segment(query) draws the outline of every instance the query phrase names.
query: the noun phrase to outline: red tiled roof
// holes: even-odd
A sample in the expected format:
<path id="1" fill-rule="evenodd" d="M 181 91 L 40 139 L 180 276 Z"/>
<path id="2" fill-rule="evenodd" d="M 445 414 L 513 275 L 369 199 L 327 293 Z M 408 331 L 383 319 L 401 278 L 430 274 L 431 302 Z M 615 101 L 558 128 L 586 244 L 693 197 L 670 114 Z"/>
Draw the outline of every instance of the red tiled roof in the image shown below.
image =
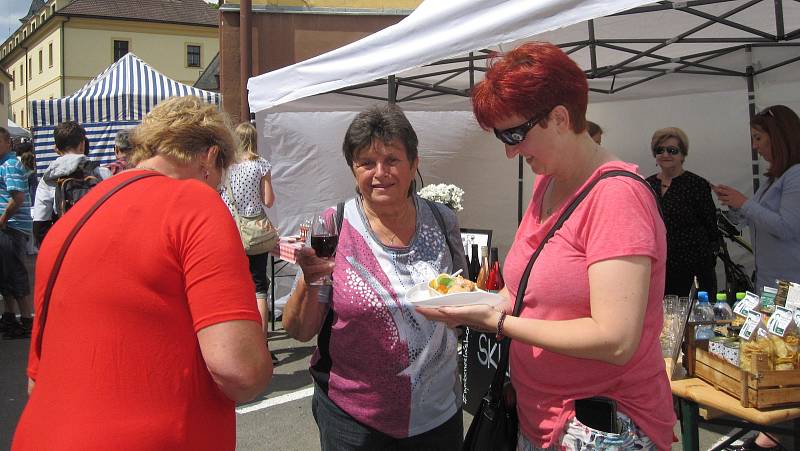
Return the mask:
<path id="1" fill-rule="evenodd" d="M 134 20 L 216 26 L 218 25 L 218 12 L 203 0 L 74 0 L 73 2 L 59 10 L 57 14 Z"/>

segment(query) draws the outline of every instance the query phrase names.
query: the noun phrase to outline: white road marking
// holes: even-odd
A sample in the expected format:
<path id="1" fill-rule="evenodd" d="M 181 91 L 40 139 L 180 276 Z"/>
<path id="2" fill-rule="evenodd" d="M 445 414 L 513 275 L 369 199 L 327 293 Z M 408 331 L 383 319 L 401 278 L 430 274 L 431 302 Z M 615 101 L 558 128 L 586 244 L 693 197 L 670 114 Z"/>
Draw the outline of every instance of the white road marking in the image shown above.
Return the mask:
<path id="1" fill-rule="evenodd" d="M 240 407 L 236 409 L 236 413 L 241 415 L 255 411 L 262 410 L 273 406 L 282 404 L 300 399 L 311 396 L 314 390 L 314 386 L 265 400 L 251 405 Z"/>

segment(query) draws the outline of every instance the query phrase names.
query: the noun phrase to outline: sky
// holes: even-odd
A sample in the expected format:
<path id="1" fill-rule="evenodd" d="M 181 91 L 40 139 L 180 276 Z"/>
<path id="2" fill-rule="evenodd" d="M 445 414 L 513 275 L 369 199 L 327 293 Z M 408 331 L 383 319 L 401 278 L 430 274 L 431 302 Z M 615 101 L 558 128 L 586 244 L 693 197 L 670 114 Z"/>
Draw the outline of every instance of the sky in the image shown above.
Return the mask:
<path id="1" fill-rule="evenodd" d="M 32 0 L 0 0 L 0 43 L 4 42 L 12 32 L 13 34 L 21 24 L 18 19 L 26 16 Z M 217 0 L 204 0 L 208 3 L 217 3 Z M 119 1 L 131 1 L 129 0 L 116 0 Z"/>
<path id="2" fill-rule="evenodd" d="M 0 8 L 0 43 L 4 42 L 12 32 L 13 33 L 21 24 L 18 19 L 25 16 L 30 6 L 30 0 L 1 0 L 3 4 Z"/>

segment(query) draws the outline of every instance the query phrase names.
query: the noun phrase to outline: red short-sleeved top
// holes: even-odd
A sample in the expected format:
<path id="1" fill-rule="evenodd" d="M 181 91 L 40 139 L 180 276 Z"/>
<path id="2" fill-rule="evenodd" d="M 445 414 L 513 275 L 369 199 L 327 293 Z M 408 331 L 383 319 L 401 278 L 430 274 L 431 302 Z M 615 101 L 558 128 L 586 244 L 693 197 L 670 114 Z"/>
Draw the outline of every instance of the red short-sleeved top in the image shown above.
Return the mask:
<path id="1" fill-rule="evenodd" d="M 19 422 L 14 439 L 13 450 L 155 450 L 232 450 L 235 446 L 234 402 L 227 398 L 214 383 L 201 354 L 196 332 L 208 326 L 229 320 L 259 320 L 248 264 L 234 221 L 217 193 L 199 181 L 156 176 L 133 182 L 110 198 L 81 229 L 66 255 L 53 292 L 43 339 L 41 362 L 36 355 L 33 339 L 27 373 L 37 384 Z M 44 288 L 61 243 L 85 211 L 116 184 L 140 171 L 128 171 L 101 183 L 52 227 L 40 251 L 36 269 L 35 304 L 37 316 L 41 311 Z M 33 337 L 37 336 L 39 323 L 35 321 Z"/>
<path id="2" fill-rule="evenodd" d="M 613 177 L 599 182 L 545 247 L 534 265 L 525 294 L 521 317 L 559 321 L 591 316 L 588 269 L 595 262 L 626 256 L 645 256 L 651 259 L 651 278 L 642 334 L 637 351 L 627 364 L 619 366 L 596 360 L 576 358 L 513 341 L 510 354 L 511 376 L 517 395 L 520 427 L 524 435 L 539 446 L 546 447 L 558 440 L 566 422 L 573 414 L 572 400 L 595 396 L 605 396 L 616 400 L 621 411 L 629 416 L 661 450 L 670 448 L 675 417 L 659 341 L 663 321 L 662 302 L 665 275 L 666 233 L 654 196 L 644 184 L 626 177 Z M 558 211 L 539 224 L 541 200 L 551 177 L 536 177 L 531 202 L 517 232 L 514 243 L 505 261 L 504 272 L 512 299 L 516 296 L 522 275 L 532 254 L 562 211 Z M 636 172 L 636 165 L 615 161 L 603 165 L 594 172 L 592 179 L 609 170 L 620 169 Z"/>

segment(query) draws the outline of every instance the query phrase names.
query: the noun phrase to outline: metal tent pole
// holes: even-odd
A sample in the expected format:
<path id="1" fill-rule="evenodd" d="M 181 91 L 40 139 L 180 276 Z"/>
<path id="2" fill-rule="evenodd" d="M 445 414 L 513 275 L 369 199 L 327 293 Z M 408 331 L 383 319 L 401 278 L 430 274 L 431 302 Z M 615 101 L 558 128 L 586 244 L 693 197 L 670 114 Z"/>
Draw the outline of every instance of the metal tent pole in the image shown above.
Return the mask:
<path id="1" fill-rule="evenodd" d="M 746 71 L 747 90 L 749 113 L 749 117 L 752 121 L 756 113 L 754 82 L 754 70 L 752 56 L 752 49 L 749 45 L 745 48 L 748 64 Z M 752 175 L 753 192 L 755 193 L 758 189 L 760 185 L 759 175 L 760 171 L 757 151 L 751 147 Z"/>

